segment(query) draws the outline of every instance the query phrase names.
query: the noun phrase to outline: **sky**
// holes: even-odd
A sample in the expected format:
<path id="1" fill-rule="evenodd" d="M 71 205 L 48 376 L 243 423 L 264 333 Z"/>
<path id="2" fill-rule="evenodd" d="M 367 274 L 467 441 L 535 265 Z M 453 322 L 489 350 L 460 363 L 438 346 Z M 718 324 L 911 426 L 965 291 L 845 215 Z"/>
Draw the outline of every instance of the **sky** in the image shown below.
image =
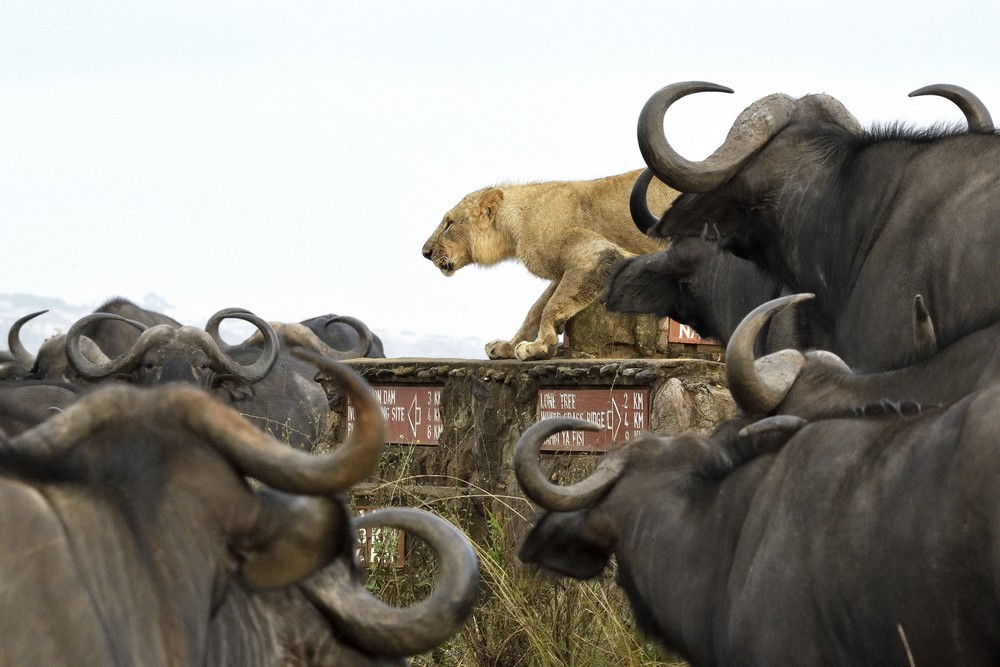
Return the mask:
<path id="1" fill-rule="evenodd" d="M 823 4 L 778 0 L 752 2 L 433 1 L 170 2 L 6 0 L 0 12 L 0 218 L 7 234 L 0 292 L 37 294 L 95 306 L 111 296 L 160 296 L 183 323 L 201 325 L 216 309 L 245 307 L 270 320 L 299 320 L 329 312 L 358 316 L 373 329 L 490 340 L 510 337 L 546 284 L 513 262 L 489 268 L 467 267 L 448 279 L 420 254 L 422 245 L 446 211 L 470 191 L 501 182 L 592 179 L 643 167 L 634 132 L 640 108 L 657 89 L 675 81 L 707 80 L 734 88 L 734 95 L 702 94 L 679 101 L 666 116 L 667 135 L 682 154 L 696 160 L 714 151 L 741 110 L 763 95 L 825 93 L 838 97 L 865 126 L 898 120 L 920 125 L 961 120 L 957 107 L 940 98 L 907 98 L 908 92 L 931 83 L 957 83 L 975 92 L 1000 119 L 999 2 L 851 1 Z M 410 356 L 404 344 L 388 356 Z"/>

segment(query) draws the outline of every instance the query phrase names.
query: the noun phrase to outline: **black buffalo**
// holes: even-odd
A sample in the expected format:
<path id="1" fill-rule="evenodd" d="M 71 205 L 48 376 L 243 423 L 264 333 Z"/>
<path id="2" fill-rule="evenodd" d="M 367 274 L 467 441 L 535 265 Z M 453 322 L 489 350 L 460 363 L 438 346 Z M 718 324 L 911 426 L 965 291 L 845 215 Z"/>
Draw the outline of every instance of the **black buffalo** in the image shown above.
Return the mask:
<path id="1" fill-rule="evenodd" d="M 725 423 L 709 436 L 687 433 L 669 437 L 644 434 L 604 458 L 592 476 L 569 488 L 552 485 L 538 465 L 539 448 L 546 438 L 562 430 L 594 427 L 578 419 L 558 418 L 541 421 L 526 432 L 515 449 L 515 471 L 523 490 L 545 510 L 521 546 L 522 561 L 580 580 L 598 576 L 615 556 L 617 578 L 643 631 L 697 665 L 941 664 L 1000 665 L 1000 561 L 995 557 L 1000 537 L 1000 384 L 995 383 L 944 408 L 901 414 L 819 420 L 791 434 L 742 430 L 746 422 Z"/>
<path id="2" fill-rule="evenodd" d="M 678 239 L 664 252 L 622 261 L 609 282 L 606 298 L 606 306 L 611 310 L 651 313 L 669 317 L 693 327 L 701 333 L 727 342 L 743 316 L 758 305 L 793 290 L 761 267 L 721 249 L 713 238 L 689 237 Z M 803 349 L 811 347 L 828 348 L 834 343 L 810 303 L 778 316 L 760 342 L 762 351 L 773 351 L 791 347 Z M 939 85 L 922 88 L 910 95 L 941 95 L 955 102 L 964 114 L 970 131 L 984 133 L 993 131 L 991 116 L 983 103 L 969 91 L 955 86 Z M 647 209 L 645 197 L 653 172 L 647 168 L 636 180 L 630 200 L 630 208 L 634 222 L 644 233 L 655 227 L 660 219 Z"/>
<path id="3" fill-rule="evenodd" d="M 180 328 L 180 323 L 164 314 L 143 308 L 124 298 L 116 297 L 101 304 L 94 312 L 114 314 L 122 319 L 97 319 L 81 330 L 81 351 L 93 362 L 106 362 L 109 357 L 117 357 L 137 341 L 141 329 L 127 322 L 134 322 L 146 328 L 160 324 Z M 43 310 L 19 318 L 12 326 L 8 334 L 8 345 L 12 356 L 23 371 L 21 375 L 32 379 L 65 381 L 83 384 L 89 383 L 75 374 L 66 358 L 65 349 L 65 335 L 59 334 L 51 337 L 42 344 L 36 356 L 27 351 L 20 339 L 20 331 L 24 324 L 49 311 Z"/>
<path id="4" fill-rule="evenodd" d="M 662 123 L 667 108 L 682 96 L 701 91 L 732 91 L 714 84 L 691 82 L 666 86 L 648 101 L 639 117 L 639 144 L 645 160 L 659 179 L 684 192 L 649 232 L 662 236 L 718 236 L 723 247 L 758 265 L 790 290 L 816 293 L 815 310 L 821 329 L 830 332 L 830 349 L 861 371 L 902 367 L 920 356 L 909 333 L 914 296 L 924 296 L 941 346 L 1000 320 L 1000 302 L 992 297 L 1000 290 L 1000 276 L 987 249 L 1000 242 L 1000 169 L 1000 140 L 987 117 L 971 121 L 972 133 L 965 128 L 912 130 L 896 126 L 865 131 L 840 103 L 827 95 L 809 95 L 798 99 L 776 94 L 759 100 L 740 115 L 723 146 L 703 162 L 693 163 L 676 154 L 665 138 Z"/>
<path id="5" fill-rule="evenodd" d="M 361 321 L 350 317 L 327 314 L 303 320 L 301 323 L 319 337 L 325 344 L 334 349 L 343 350 L 352 349 L 363 341 L 367 341 L 365 348 L 358 356 L 372 358 L 385 358 L 382 340 L 375 334 Z"/>
<path id="6" fill-rule="evenodd" d="M 669 318 L 692 327 L 703 337 L 711 337 L 727 344 L 742 318 L 756 306 L 787 293 L 786 287 L 751 262 L 739 258 L 718 247 L 716 243 L 698 238 L 682 238 L 674 241 L 667 250 L 629 259 L 619 263 L 608 282 L 604 304 L 609 311 L 643 313 Z M 823 346 L 828 335 L 810 314 L 808 304 L 783 313 L 775 320 L 761 339 L 761 352 L 771 352 L 788 348 L 803 349 Z"/>
<path id="7" fill-rule="evenodd" d="M 749 415 L 789 415 L 808 421 L 833 417 L 891 412 L 915 411 L 947 405 L 1000 380 L 1000 347 L 995 343 L 1000 337 L 1000 322 L 984 328 L 930 353 L 918 362 L 903 368 L 872 373 L 854 372 L 843 359 L 825 350 L 806 351 L 784 350 L 756 359 L 755 341 L 765 329 L 769 319 L 791 305 L 810 302 L 812 294 L 786 296 L 761 305 L 749 313 L 734 333 L 727 347 L 726 368 L 729 388 L 738 404 Z"/>
<path id="8" fill-rule="evenodd" d="M 311 359 L 346 390 L 358 411 L 358 426 L 334 452 L 319 456 L 292 451 L 195 387 L 179 385 L 146 389 L 120 385 L 96 389 L 55 417 L 11 440 L 0 440 L 0 556 L 6 576 L 0 590 L 0 630 L 3 661 L 10 664 L 151 665 L 289 665 L 298 654 L 300 635 L 279 633 L 292 622 L 281 614 L 313 608 L 307 627 L 325 621 L 327 636 L 308 639 L 317 664 L 379 665 L 413 652 L 430 650 L 446 626 L 453 633 L 470 608 L 477 575 L 470 545 L 455 531 L 442 543 L 440 521 L 429 531 L 403 521 L 404 527 L 428 538 L 444 560 L 442 569 L 456 572 L 446 583 L 458 591 L 435 590 L 422 610 L 394 610 L 365 594 L 353 561 L 352 521 L 338 494 L 368 476 L 377 463 L 385 437 L 382 413 L 366 384 L 351 370 L 318 358 Z M 298 585 L 318 571 L 322 581 Z M 400 517 L 388 516 L 385 524 L 400 525 Z M 253 487 L 248 477 L 268 486 Z M 337 606 L 353 606 L 346 615 Z"/>
<path id="9" fill-rule="evenodd" d="M 110 314 L 94 313 L 76 322 L 66 334 L 66 354 L 74 371 L 86 380 L 94 382 L 112 378 L 143 386 L 150 386 L 179 381 L 201 386 L 221 400 L 239 409 L 245 416 L 296 448 L 309 449 L 326 433 L 329 404 L 323 388 L 315 382 L 316 368 L 309 362 L 282 351 L 279 337 L 272 327 L 261 318 L 242 309 L 229 308 L 212 315 L 206 328 L 217 328 L 217 323 L 226 318 L 240 319 L 252 323 L 261 335 L 261 342 L 221 347 L 209 332 L 193 326 L 175 327 L 163 324 L 145 328 L 141 324 Z M 104 319 L 129 323 L 141 332 L 134 344 L 119 356 L 102 363 L 92 363 L 82 351 L 83 330 Z"/>
<path id="10" fill-rule="evenodd" d="M 381 340 L 361 321 L 349 316 L 324 315 L 297 322 L 267 322 L 275 331 L 282 349 L 287 351 L 293 348 L 300 347 L 334 359 L 348 359 L 366 357 L 384 357 Z M 218 312 L 207 321 L 205 330 L 222 349 L 233 347 L 221 337 L 220 326 L 222 321 L 234 313 L 248 311 L 238 308 L 229 308 Z M 242 346 L 258 346 L 263 343 L 262 334 L 258 331 L 243 341 Z"/>
<path id="11" fill-rule="evenodd" d="M 64 382 L 24 379 L 10 382 L 0 382 L 0 436 L 15 436 L 37 425 L 60 412 L 78 399 L 83 389 L 76 384 Z"/>

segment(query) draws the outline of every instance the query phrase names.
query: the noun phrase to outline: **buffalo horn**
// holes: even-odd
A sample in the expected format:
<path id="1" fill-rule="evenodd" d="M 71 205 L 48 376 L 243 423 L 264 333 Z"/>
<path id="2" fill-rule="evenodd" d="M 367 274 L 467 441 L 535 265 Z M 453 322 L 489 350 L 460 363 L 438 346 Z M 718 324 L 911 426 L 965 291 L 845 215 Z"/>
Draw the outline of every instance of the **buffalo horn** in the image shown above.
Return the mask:
<path id="1" fill-rule="evenodd" d="M 218 451 L 244 474 L 276 489 L 297 494 L 324 495 L 343 491 L 367 477 L 376 467 L 385 439 L 385 423 L 381 408 L 367 384 L 351 368 L 309 353 L 295 353 L 316 365 L 344 389 L 356 410 L 355 427 L 344 442 L 326 454 L 314 455 L 287 446 L 242 417 L 234 409 L 212 399 L 200 389 L 186 385 L 171 385 L 152 390 L 139 390 L 130 387 L 108 386 L 83 398 L 35 428 L 10 441 L 0 452 L 0 457 L 11 456 L 20 461 L 48 461 L 63 454 L 69 447 L 124 418 L 153 422 L 158 414 L 183 423 L 213 444 Z"/>
<path id="2" fill-rule="evenodd" d="M 565 430 L 601 430 L 596 424 L 575 418 L 559 417 L 542 420 L 529 427 L 521 437 L 515 448 L 513 460 L 514 472 L 525 495 L 544 509 L 557 512 L 572 511 L 590 506 L 602 498 L 614 485 L 624 469 L 624 458 L 615 456 L 606 456 L 589 477 L 575 484 L 565 487 L 554 484 L 548 480 L 539 465 L 539 456 L 542 443 L 550 436 Z"/>
<path id="3" fill-rule="evenodd" d="M 93 313 L 80 319 L 72 325 L 66 335 L 65 350 L 68 361 L 78 375 L 87 380 L 99 380 L 121 372 L 129 371 L 138 364 L 142 356 L 151 346 L 169 340 L 173 334 L 173 328 L 168 325 L 158 325 L 151 327 L 112 313 Z M 114 320 L 124 322 L 131 325 L 142 332 L 132 347 L 113 359 L 96 362 L 87 357 L 80 348 L 83 337 L 83 332 L 90 323 L 102 320 Z"/>
<path id="4" fill-rule="evenodd" d="M 208 333 L 213 340 L 220 349 L 224 350 L 231 346 L 222 339 L 219 330 L 221 322 L 237 313 L 246 313 L 251 312 L 245 309 L 233 307 L 220 310 L 211 316 L 206 323 L 204 330 Z"/>
<path id="5" fill-rule="evenodd" d="M 364 336 L 360 335 L 362 351 L 359 355 L 357 347 L 350 350 L 341 350 L 329 346 L 306 325 L 296 322 L 290 323 L 272 323 L 286 348 L 299 347 L 339 360 L 360 357 L 367 349 L 369 341 L 365 340 Z M 246 342 L 250 343 L 257 341 L 260 337 L 256 334 Z M 363 333 L 359 330 L 359 334 Z"/>
<path id="6" fill-rule="evenodd" d="M 357 319 L 349 316 L 334 316 L 325 323 L 324 329 L 328 328 L 331 324 L 342 322 L 346 324 L 355 330 L 358 336 L 358 343 L 355 347 L 348 350 L 335 350 L 336 354 L 342 355 L 339 358 L 347 359 L 364 357 L 368 352 L 372 342 L 372 333 L 368 327 L 364 323 Z"/>
<path id="7" fill-rule="evenodd" d="M 779 405 L 791 387 L 806 359 L 802 353 L 796 350 L 788 349 L 773 353 L 758 360 L 754 359 L 754 347 L 760 332 L 766 323 L 778 312 L 788 306 L 814 298 L 812 294 L 794 294 L 772 300 L 757 307 L 746 316 L 734 332 L 727 346 L 726 355 L 726 371 L 730 391 L 737 404 L 745 412 L 753 414 L 770 412 Z"/>
<path id="8" fill-rule="evenodd" d="M 354 644 L 369 652 L 386 656 L 403 657 L 428 652 L 458 631 L 470 613 L 476 600 L 479 584 L 478 562 L 472 545 L 460 530 L 440 517 L 419 509 L 398 507 L 381 509 L 361 516 L 354 523 L 354 528 L 390 527 L 401 529 L 424 540 L 434 550 L 439 562 L 439 571 L 434 589 L 426 598 L 406 608 L 395 608 L 372 596 L 355 576 L 356 572 L 345 563 L 337 562 L 325 571 L 329 576 L 308 582 L 301 587 L 318 607 L 328 609 L 340 628 L 347 634 Z"/>
<path id="9" fill-rule="evenodd" d="M 962 87 L 952 84 L 931 84 L 908 93 L 910 97 L 929 95 L 935 95 L 944 97 L 957 105 L 966 117 L 969 133 L 993 133 L 995 129 L 990 113 L 983 102 L 974 94 Z"/>
<path id="10" fill-rule="evenodd" d="M 806 419 L 792 415 L 776 415 L 759 420 L 739 430 L 738 437 L 742 439 L 751 439 L 763 435 L 773 433 L 779 433 L 794 434 L 810 423 Z"/>
<path id="11" fill-rule="evenodd" d="M 652 170 L 648 168 L 643 170 L 635 182 L 632 188 L 629 201 L 631 217 L 636 227 L 644 234 L 660 221 L 648 208 L 648 188 L 654 176 Z"/>
<path id="12" fill-rule="evenodd" d="M 264 320 L 251 312 L 240 309 L 224 309 L 210 318 L 209 323 L 227 318 L 244 320 L 254 325 L 263 337 L 264 341 L 263 349 L 255 362 L 247 365 L 240 364 L 230 357 L 219 344 L 217 324 L 213 334 L 208 332 L 208 323 L 205 331 L 190 327 L 183 327 L 179 330 L 185 338 L 196 338 L 208 354 L 228 372 L 251 384 L 260 381 L 270 372 L 277 360 L 280 350 L 280 343 L 274 328 Z"/>
<path id="13" fill-rule="evenodd" d="M 671 84 L 657 91 L 642 108 L 638 123 L 637 134 L 640 151 L 646 163 L 662 182 L 680 191 L 693 193 L 706 192 L 726 182 L 761 148 L 790 121 L 795 107 L 795 100 L 788 96 L 777 94 L 762 98 L 742 112 L 735 122 L 722 145 L 711 156 L 700 162 L 692 162 L 679 155 L 667 141 L 663 127 L 665 113 L 674 102 L 692 93 L 709 91 L 732 93 L 731 88 L 707 82 L 690 81 Z"/>
<path id="14" fill-rule="evenodd" d="M 14 359 L 23 370 L 30 371 L 34 368 L 36 361 L 36 357 L 27 351 L 19 337 L 20 331 L 23 325 L 32 319 L 49 311 L 43 310 L 19 318 L 11 327 L 8 334 L 8 347 Z"/>

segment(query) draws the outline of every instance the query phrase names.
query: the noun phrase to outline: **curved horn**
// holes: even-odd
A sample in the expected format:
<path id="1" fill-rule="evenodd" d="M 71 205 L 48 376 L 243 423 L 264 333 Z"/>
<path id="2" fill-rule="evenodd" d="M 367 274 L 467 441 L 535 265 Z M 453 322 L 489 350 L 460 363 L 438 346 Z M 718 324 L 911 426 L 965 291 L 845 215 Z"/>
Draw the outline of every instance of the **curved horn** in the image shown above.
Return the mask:
<path id="1" fill-rule="evenodd" d="M 159 325 L 149 328 L 143 324 L 112 313 L 93 313 L 80 319 L 72 325 L 66 335 L 65 350 L 68 361 L 76 373 L 84 379 L 94 381 L 134 368 L 147 350 L 167 337 L 172 336 L 173 328 L 168 325 Z M 91 323 L 103 320 L 114 320 L 124 322 L 133 326 L 143 333 L 130 348 L 114 359 L 98 362 L 92 361 L 81 351 L 81 341 L 84 329 Z"/>
<path id="2" fill-rule="evenodd" d="M 385 423 L 381 407 L 365 381 L 350 367 L 305 352 L 296 354 L 316 365 L 344 389 L 355 409 L 355 427 L 344 441 L 328 453 L 317 455 L 297 450 L 282 443 L 244 418 L 234 409 L 210 398 L 200 389 L 187 385 L 174 384 L 148 390 L 139 390 L 133 387 L 109 386 L 90 394 L 32 430 L 11 441 L 11 448 L 0 450 L 0 457 L 10 456 L 17 460 L 47 461 L 64 454 L 66 449 L 117 420 L 135 418 L 153 411 L 185 424 L 193 431 L 203 436 L 244 474 L 278 490 L 305 495 L 322 495 L 342 492 L 364 479 L 375 469 L 385 440 Z"/>
<path id="3" fill-rule="evenodd" d="M 330 610 L 338 625 L 357 646 L 373 654 L 398 657 L 411 656 L 429 651 L 456 633 L 471 613 L 479 588 L 478 560 L 470 541 L 459 529 L 443 519 L 426 511 L 412 508 L 386 508 L 362 515 L 354 521 L 354 528 L 389 527 L 401 529 L 422 539 L 432 548 L 439 562 L 439 572 L 435 587 L 428 597 L 406 608 L 395 608 L 372 596 L 358 580 L 353 570 L 342 563 L 328 568 L 329 577 L 323 578 L 316 584 L 301 587 L 317 606 Z"/>
<path id="4" fill-rule="evenodd" d="M 195 337 L 206 343 L 203 348 L 208 354 L 228 372 L 251 384 L 260 381 L 270 372 L 277 360 L 280 350 L 280 341 L 273 327 L 257 315 L 243 309 L 229 308 L 220 311 L 211 317 L 206 325 L 205 332 L 196 329 L 192 332 L 184 332 L 184 337 Z M 264 339 L 263 349 L 256 361 L 248 365 L 241 365 L 223 351 L 229 347 L 218 334 L 219 323 L 224 319 L 239 319 L 249 322 L 255 326 Z M 214 345 L 206 345 L 209 338 Z M 210 324 L 213 329 L 209 331 Z"/>
<path id="5" fill-rule="evenodd" d="M 42 310 L 25 316 L 20 318 L 12 325 L 8 335 L 8 347 L 10 352 L 14 359 L 23 370 L 30 371 L 34 368 L 37 358 L 26 350 L 19 338 L 20 330 L 25 323 L 43 314 L 48 312 L 48 310 Z"/>
<path id="6" fill-rule="evenodd" d="M 761 330 L 768 321 L 779 311 L 790 305 L 813 299 L 813 294 L 795 294 L 772 300 L 757 307 L 746 316 L 734 332 L 727 346 L 726 355 L 726 371 L 730 391 L 734 399 L 745 413 L 768 413 L 780 404 L 794 382 L 801 367 L 805 362 L 805 356 L 797 350 L 788 349 L 773 353 L 759 360 L 754 360 L 754 347 Z"/>
<path id="7" fill-rule="evenodd" d="M 995 129 L 990 113 L 985 104 L 975 95 L 965 88 L 951 84 L 932 84 L 913 91 L 907 95 L 911 97 L 927 95 L 935 95 L 944 97 L 957 105 L 964 114 L 968 124 L 969 133 L 994 133 Z"/>
<path id="8" fill-rule="evenodd" d="M 759 420 L 742 428 L 738 433 L 738 437 L 742 439 L 751 439 L 763 435 L 771 433 L 781 433 L 794 434 L 810 423 L 806 419 L 792 415 L 776 415 Z"/>
<path id="9" fill-rule="evenodd" d="M 513 462 L 514 472 L 525 495 L 546 510 L 560 512 L 572 511 L 590 506 L 599 500 L 614 486 L 624 469 L 624 458 L 619 456 L 606 456 L 588 478 L 569 486 L 559 486 L 549 481 L 539 467 L 539 456 L 542 443 L 550 436 L 565 430 L 601 430 L 596 424 L 575 418 L 559 417 L 546 419 L 534 424 L 525 431 L 515 447 Z"/>
<path id="10" fill-rule="evenodd" d="M 636 227 L 644 234 L 660 221 L 648 208 L 648 189 L 654 175 L 651 169 L 645 168 L 635 181 L 630 194 L 629 205 L 632 219 Z"/>
<path id="11" fill-rule="evenodd" d="M 346 356 L 343 351 L 331 347 L 304 324 L 296 322 L 289 323 L 271 323 L 282 342 L 284 348 L 300 347 L 323 355 L 327 357 L 340 360 L 353 357 Z M 260 334 L 255 334 L 246 342 L 250 343 L 259 342 Z"/>
<path id="12" fill-rule="evenodd" d="M 731 88 L 707 82 L 692 81 L 668 85 L 657 92 L 647 101 L 640 114 L 637 131 L 640 151 L 647 164 L 662 182 L 680 191 L 695 193 L 708 191 L 729 180 L 745 162 L 790 121 L 796 101 L 785 95 L 771 95 L 759 100 L 742 112 L 733 125 L 725 141 L 711 156 L 700 162 L 692 162 L 679 155 L 667 141 L 663 127 L 664 115 L 672 103 L 689 94 L 708 91 L 733 93 Z"/>
<path id="13" fill-rule="evenodd" d="M 340 358 L 347 359 L 364 357 L 368 352 L 371 346 L 372 340 L 372 332 L 364 323 L 357 319 L 349 316 L 334 316 L 325 323 L 324 329 L 335 323 L 342 322 L 353 328 L 356 332 L 359 340 L 356 346 L 348 350 L 336 350 L 337 354 L 342 355 Z"/>
<path id="14" fill-rule="evenodd" d="M 937 352 L 938 348 L 934 324 L 927 309 L 922 295 L 918 294 L 914 297 L 913 329 L 914 343 L 917 359 L 923 359 Z"/>
<path id="15" fill-rule="evenodd" d="M 227 308 L 219 311 L 212 315 L 206 323 L 204 329 L 220 349 L 224 350 L 232 346 L 221 338 L 219 331 L 220 324 L 225 319 L 230 318 L 237 313 L 249 313 L 248 309 L 238 308 Z"/>

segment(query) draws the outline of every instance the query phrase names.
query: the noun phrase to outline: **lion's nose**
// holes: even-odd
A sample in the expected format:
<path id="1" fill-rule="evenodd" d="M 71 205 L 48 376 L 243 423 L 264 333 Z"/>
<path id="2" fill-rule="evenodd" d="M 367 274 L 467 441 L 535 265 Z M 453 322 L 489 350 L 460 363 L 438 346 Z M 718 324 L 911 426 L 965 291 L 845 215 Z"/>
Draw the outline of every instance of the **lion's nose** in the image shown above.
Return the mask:
<path id="1" fill-rule="evenodd" d="M 426 246 L 422 249 L 422 253 L 425 258 L 430 259 L 431 259 L 432 253 L 432 249 Z"/>

